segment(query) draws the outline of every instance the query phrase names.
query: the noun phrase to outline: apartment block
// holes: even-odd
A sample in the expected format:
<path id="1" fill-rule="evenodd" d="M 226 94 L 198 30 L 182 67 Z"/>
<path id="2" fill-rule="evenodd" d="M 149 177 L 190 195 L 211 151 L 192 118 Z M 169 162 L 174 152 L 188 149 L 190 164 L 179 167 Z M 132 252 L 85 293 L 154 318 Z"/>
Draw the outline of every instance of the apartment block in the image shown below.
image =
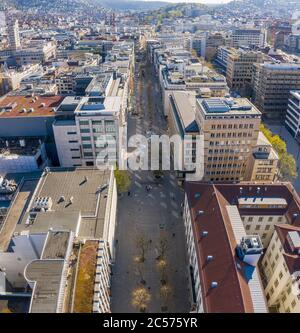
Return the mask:
<path id="1" fill-rule="evenodd" d="M 265 63 L 263 64 L 254 64 L 254 70 L 252 82 L 253 90 L 253 100 L 255 104 L 262 113 L 264 119 L 272 119 L 284 121 L 288 105 L 288 101 L 290 96 L 290 91 L 295 90 L 299 90 L 300 86 L 300 65 L 292 63 L 283 63 L 279 64 L 271 63 Z"/>

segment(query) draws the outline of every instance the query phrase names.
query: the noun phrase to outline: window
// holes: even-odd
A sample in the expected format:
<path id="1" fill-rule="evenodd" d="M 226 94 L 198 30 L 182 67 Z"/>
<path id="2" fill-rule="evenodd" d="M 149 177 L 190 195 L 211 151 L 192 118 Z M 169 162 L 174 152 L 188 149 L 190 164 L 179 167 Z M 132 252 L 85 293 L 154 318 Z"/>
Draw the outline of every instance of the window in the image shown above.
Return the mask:
<path id="1" fill-rule="evenodd" d="M 287 290 L 287 291 L 288 296 L 291 292 L 291 288 L 290 286 Z"/>
<path id="2" fill-rule="evenodd" d="M 296 305 L 296 300 L 294 299 L 291 304 L 291 305 L 293 309 Z"/>
<path id="3" fill-rule="evenodd" d="M 78 143 L 78 141 L 76 140 L 70 140 L 67 142 L 72 143 Z"/>
<path id="4" fill-rule="evenodd" d="M 84 157 L 93 157 L 93 153 L 91 152 L 84 152 Z"/>
<path id="5" fill-rule="evenodd" d="M 271 296 L 274 292 L 274 290 L 273 286 L 270 290 L 270 294 Z"/>
<path id="6" fill-rule="evenodd" d="M 80 156 L 74 156 L 71 158 L 75 160 L 76 159 L 80 159 Z"/>
<path id="7" fill-rule="evenodd" d="M 267 233 L 265 233 L 262 235 L 262 239 L 265 239 L 267 237 Z"/>
<path id="8" fill-rule="evenodd" d="M 286 300 L 286 296 L 285 294 L 282 298 L 282 302 L 285 302 Z"/>
<path id="9" fill-rule="evenodd" d="M 71 152 L 79 151 L 79 149 L 75 148 L 74 149 L 70 149 Z"/>
<path id="10" fill-rule="evenodd" d="M 92 145 L 90 144 L 83 144 L 83 146 L 82 144 L 83 148 L 88 149 L 92 149 Z"/>
<path id="11" fill-rule="evenodd" d="M 260 227 L 260 225 L 256 225 L 255 228 L 255 230 L 260 230 L 261 225 Z"/>
<path id="12" fill-rule="evenodd" d="M 80 129 L 80 132 L 83 133 L 88 133 L 91 131 L 89 129 L 85 129 L 84 128 Z"/>
<path id="13" fill-rule="evenodd" d="M 273 220 L 273 217 L 269 217 L 268 220 L 270 222 L 274 221 Z"/>
<path id="14" fill-rule="evenodd" d="M 275 289 L 279 284 L 279 282 L 277 278 L 274 283 Z"/>
<path id="15" fill-rule="evenodd" d="M 282 271 L 280 271 L 279 275 L 279 279 L 282 279 L 283 275 Z"/>
<path id="16" fill-rule="evenodd" d="M 270 229 L 270 225 L 266 225 L 265 228 L 265 230 L 269 230 Z"/>
<path id="17" fill-rule="evenodd" d="M 258 221 L 261 222 L 263 221 L 263 217 L 259 217 Z"/>
<path id="18" fill-rule="evenodd" d="M 245 229 L 248 231 L 249 229 L 250 231 L 250 225 L 246 225 Z"/>
<path id="19" fill-rule="evenodd" d="M 250 222 L 254 221 L 253 220 L 253 217 L 249 217 L 248 220 Z"/>
<path id="20" fill-rule="evenodd" d="M 76 135 L 78 133 L 75 131 L 71 132 L 67 132 L 67 135 Z"/>
<path id="21" fill-rule="evenodd" d="M 89 141 L 92 139 L 88 136 L 84 136 L 80 139 L 82 139 L 82 141 Z"/>
<path id="22" fill-rule="evenodd" d="M 87 163 L 86 161 L 86 166 L 94 166 L 94 162 L 90 161 L 88 161 Z"/>
<path id="23" fill-rule="evenodd" d="M 89 121 L 79 121 L 79 124 L 82 125 L 89 125 Z"/>

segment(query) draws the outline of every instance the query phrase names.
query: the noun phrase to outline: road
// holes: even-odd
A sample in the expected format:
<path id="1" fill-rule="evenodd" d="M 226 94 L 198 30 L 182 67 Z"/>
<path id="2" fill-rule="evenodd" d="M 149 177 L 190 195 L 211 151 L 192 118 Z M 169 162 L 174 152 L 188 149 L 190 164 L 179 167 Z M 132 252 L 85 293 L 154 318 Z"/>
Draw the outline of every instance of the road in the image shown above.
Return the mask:
<path id="1" fill-rule="evenodd" d="M 139 287 L 146 288 L 151 298 L 147 305 L 146 312 L 190 312 L 190 294 L 184 228 L 181 214 L 183 198 L 183 191 L 177 184 L 175 176 L 172 172 L 165 172 L 163 179 L 158 182 L 154 179 L 152 171 L 131 172 L 132 182 L 129 195 L 123 195 L 118 202 L 118 222 L 116 232 L 117 243 L 116 248 L 116 259 L 112 269 L 112 313 L 139 312 L 139 308 L 132 306 L 132 292 Z M 145 134 L 150 130 L 156 134 L 167 133 L 167 124 L 162 114 L 161 103 L 157 97 L 159 91 L 157 82 L 149 65 L 139 63 L 136 69 L 135 78 L 135 95 L 139 116 L 128 116 L 128 137 L 134 134 Z M 166 245 L 166 250 L 164 255 L 166 266 L 164 274 L 158 267 L 157 257 L 164 247 L 161 242 Z M 141 248 L 137 243 L 142 240 L 148 245 L 145 254 L 145 262 L 137 263 L 135 259 L 140 255 Z M 169 288 L 167 293 L 161 293 L 161 288 L 164 283 Z M 139 65 L 144 67 L 145 75 L 138 69 Z M 145 188 L 148 184 L 153 188 L 148 192 Z"/>

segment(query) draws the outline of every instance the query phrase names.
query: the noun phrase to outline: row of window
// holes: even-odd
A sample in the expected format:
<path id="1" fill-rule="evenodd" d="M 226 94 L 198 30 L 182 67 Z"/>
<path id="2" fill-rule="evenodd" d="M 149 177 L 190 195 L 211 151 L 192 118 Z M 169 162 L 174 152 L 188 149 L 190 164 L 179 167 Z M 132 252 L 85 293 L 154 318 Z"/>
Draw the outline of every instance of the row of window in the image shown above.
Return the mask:
<path id="1" fill-rule="evenodd" d="M 225 129 L 252 129 L 254 128 L 254 124 L 227 124 L 229 125 L 223 124 L 225 125 L 211 125 L 211 129 L 213 130 L 218 129 L 216 130 Z"/>

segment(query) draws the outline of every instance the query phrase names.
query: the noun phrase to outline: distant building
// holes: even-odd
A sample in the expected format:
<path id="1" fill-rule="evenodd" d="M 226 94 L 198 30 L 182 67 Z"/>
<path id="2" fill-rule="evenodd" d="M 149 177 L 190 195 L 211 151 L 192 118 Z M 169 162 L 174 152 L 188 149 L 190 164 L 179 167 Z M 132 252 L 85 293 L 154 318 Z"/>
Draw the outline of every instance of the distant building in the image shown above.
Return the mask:
<path id="1" fill-rule="evenodd" d="M 19 27 L 18 20 L 8 20 L 7 25 L 7 30 L 8 36 L 9 46 L 12 51 L 16 51 L 20 49 L 21 47 L 20 36 L 19 31 Z"/>
<path id="2" fill-rule="evenodd" d="M 288 104 L 288 100 L 290 96 L 290 91 L 300 89 L 300 65 L 292 63 L 283 63 L 279 64 L 269 63 L 265 63 L 261 64 L 254 64 L 254 72 L 252 80 L 253 92 L 253 100 L 255 104 L 262 113 L 264 118 L 267 119 L 284 120 L 286 113 Z"/>
<path id="3" fill-rule="evenodd" d="M 233 52 L 231 52 L 228 57 L 227 67 L 226 74 L 227 83 L 230 89 L 237 92 L 242 96 L 246 97 L 251 95 L 252 91 L 251 82 L 252 82 L 253 66 L 254 63 L 259 63 L 263 62 L 265 56 L 263 53 L 249 50 L 244 50 L 240 49 Z"/>
<path id="4" fill-rule="evenodd" d="M 236 48 L 243 46 L 248 46 L 252 47 L 254 46 L 263 48 L 265 46 L 266 42 L 266 31 L 262 29 L 245 29 L 237 28 L 239 29 L 235 29 L 232 33 L 232 46 Z"/>

